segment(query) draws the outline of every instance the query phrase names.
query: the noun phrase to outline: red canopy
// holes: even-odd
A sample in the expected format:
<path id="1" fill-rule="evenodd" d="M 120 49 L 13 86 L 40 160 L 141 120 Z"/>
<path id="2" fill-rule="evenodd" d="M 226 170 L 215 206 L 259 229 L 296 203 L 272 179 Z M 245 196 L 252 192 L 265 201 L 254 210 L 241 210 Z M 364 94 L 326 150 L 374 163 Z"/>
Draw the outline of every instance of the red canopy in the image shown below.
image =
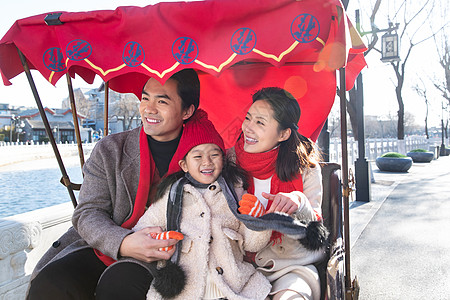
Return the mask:
<path id="1" fill-rule="evenodd" d="M 139 98 L 144 84 L 150 76 L 164 82 L 174 73 L 184 68 L 193 68 L 199 71 L 201 83 L 201 105 L 208 113 L 229 146 L 233 143 L 246 112 L 251 103 L 251 94 L 261 87 L 276 86 L 286 88 L 298 99 L 302 112 L 298 130 L 304 135 L 316 139 L 333 103 L 336 90 L 336 69 L 347 66 L 346 89 L 350 89 L 357 75 L 365 65 L 363 54 L 366 48 L 347 18 L 339 0 L 240 0 L 211 0 L 198 2 L 181 2 L 161 3 L 144 7 L 120 7 L 113 11 L 109 10 L 85 12 L 53 14 L 54 19 L 63 24 L 57 25 L 47 25 L 44 20 L 48 14 L 38 15 L 16 21 L 0 42 L 0 72 L 5 85 L 11 85 L 9 80 L 23 71 L 16 47 L 23 52 L 31 68 L 37 69 L 52 85 L 67 72 L 73 77 L 77 74 L 90 84 L 97 74 L 117 92 L 134 92 Z"/>

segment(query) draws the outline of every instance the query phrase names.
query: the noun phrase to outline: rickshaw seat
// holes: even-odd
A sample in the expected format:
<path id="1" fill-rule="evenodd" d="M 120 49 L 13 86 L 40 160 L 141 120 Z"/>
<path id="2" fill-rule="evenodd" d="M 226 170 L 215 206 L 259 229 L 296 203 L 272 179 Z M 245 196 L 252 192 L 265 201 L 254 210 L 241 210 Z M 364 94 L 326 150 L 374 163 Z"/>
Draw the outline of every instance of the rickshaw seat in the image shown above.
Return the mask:
<path id="1" fill-rule="evenodd" d="M 339 173 L 340 173 L 340 165 L 336 163 L 320 163 L 322 174 L 323 195 L 322 196 L 322 215 L 324 224 L 329 231 L 329 246 L 327 250 L 327 259 L 314 265 L 318 268 L 321 285 L 321 299 L 344 299 L 344 258 L 343 235 L 342 199 L 341 184 Z M 78 191 L 80 187 L 74 187 Z M 63 179 L 60 183 L 64 184 Z"/>
<path id="2" fill-rule="evenodd" d="M 327 259 L 321 262 L 316 264 L 319 273 L 321 284 L 321 299 L 344 299 L 344 275 L 343 271 L 344 263 L 343 238 L 342 226 L 343 222 L 342 213 L 342 197 L 340 175 L 340 165 L 336 163 L 320 163 L 322 174 L 323 193 L 322 200 L 322 215 L 324 224 L 329 231 L 329 248 L 327 252 Z"/>

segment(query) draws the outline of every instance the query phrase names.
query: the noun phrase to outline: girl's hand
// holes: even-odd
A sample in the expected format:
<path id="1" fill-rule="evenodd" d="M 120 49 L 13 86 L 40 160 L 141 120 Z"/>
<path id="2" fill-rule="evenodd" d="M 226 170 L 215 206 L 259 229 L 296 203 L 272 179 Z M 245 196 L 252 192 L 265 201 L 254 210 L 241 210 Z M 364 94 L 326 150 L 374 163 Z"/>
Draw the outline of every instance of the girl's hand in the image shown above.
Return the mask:
<path id="1" fill-rule="evenodd" d="M 275 195 L 262 192 L 262 196 L 272 202 L 271 206 L 266 213 L 281 212 L 286 213 L 290 215 L 299 209 L 301 199 L 295 195 L 288 193 L 279 193 Z"/>

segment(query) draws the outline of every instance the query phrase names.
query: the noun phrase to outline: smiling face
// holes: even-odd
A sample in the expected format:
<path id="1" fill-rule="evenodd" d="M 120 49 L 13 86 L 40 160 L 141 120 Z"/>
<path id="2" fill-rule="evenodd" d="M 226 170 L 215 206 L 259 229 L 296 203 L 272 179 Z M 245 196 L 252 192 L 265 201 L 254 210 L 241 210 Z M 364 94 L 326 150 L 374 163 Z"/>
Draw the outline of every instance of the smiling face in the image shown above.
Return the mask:
<path id="1" fill-rule="evenodd" d="M 156 79 L 150 78 L 143 89 L 142 96 L 139 108 L 140 113 L 143 124 L 144 132 L 149 135 L 154 139 L 161 142 L 173 140 L 179 136 L 183 125 L 184 120 L 188 119 L 194 113 L 194 106 L 192 105 L 186 110 L 182 110 L 182 100 L 177 91 L 177 82 L 170 79 L 166 81 L 164 85 L 160 84 Z"/>
<path id="2" fill-rule="evenodd" d="M 194 179 L 201 183 L 206 184 L 211 184 L 218 178 L 222 171 L 223 165 L 223 154 L 221 149 L 215 144 L 208 143 L 210 144 L 201 144 L 194 147 L 190 150 L 184 159 L 179 161 L 180 166 L 184 172 L 188 172 Z"/>
<path id="3" fill-rule="evenodd" d="M 288 139 L 290 134 L 290 129 L 280 130 L 279 128 L 279 124 L 274 118 L 274 111 L 268 102 L 264 100 L 259 100 L 254 102 L 249 109 L 242 125 L 242 129 L 244 137 L 244 150 L 249 153 L 260 153 L 268 151 L 274 148 L 281 142 Z"/>

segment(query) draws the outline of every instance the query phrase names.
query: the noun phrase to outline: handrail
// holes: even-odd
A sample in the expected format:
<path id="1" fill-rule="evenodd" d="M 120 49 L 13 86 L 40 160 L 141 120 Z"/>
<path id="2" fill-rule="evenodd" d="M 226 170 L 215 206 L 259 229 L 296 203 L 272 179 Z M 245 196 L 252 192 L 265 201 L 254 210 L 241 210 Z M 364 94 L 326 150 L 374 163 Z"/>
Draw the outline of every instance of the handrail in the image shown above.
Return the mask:
<path id="1" fill-rule="evenodd" d="M 66 183 L 70 183 L 70 180 L 68 176 L 65 168 L 54 137 L 44 109 L 37 90 L 35 83 L 33 79 L 27 62 L 25 57 L 21 51 L 17 48 L 20 59 L 28 80 L 31 89 L 40 113 L 45 129 L 50 141 L 62 175 L 62 180 Z M 77 203 L 71 184 L 64 184 L 68 190 L 73 206 L 76 207 Z"/>
<path id="2" fill-rule="evenodd" d="M 84 155 L 82 145 L 80 130 L 78 120 L 78 116 L 76 108 L 75 99 L 73 90 L 72 81 L 68 73 L 66 73 L 67 82 L 69 93 L 70 102 L 71 106 L 73 119 L 77 143 L 81 169 L 82 169 L 85 161 L 84 160 Z"/>
<path id="3" fill-rule="evenodd" d="M 347 111 L 347 104 L 345 86 L 346 88 L 345 75 L 345 69 L 340 67 L 339 72 L 340 81 L 339 85 L 340 111 L 341 133 L 341 141 L 342 153 L 347 154 L 342 156 L 342 184 L 343 194 L 342 192 L 343 200 L 344 224 L 344 238 L 345 260 L 345 300 L 354 300 L 358 299 L 359 289 L 357 279 L 352 283 L 351 276 L 350 253 L 350 244 L 349 199 L 350 190 L 349 185 L 348 163 L 347 134 L 347 119 L 346 115 Z"/>
<path id="4" fill-rule="evenodd" d="M 108 119 L 109 101 L 109 83 L 107 80 L 104 85 L 105 92 L 104 101 L 104 130 L 103 135 L 106 136 L 107 136 L 109 131 L 108 126 Z"/>
<path id="5" fill-rule="evenodd" d="M 349 188 L 348 179 L 348 159 L 347 155 L 342 155 L 342 179 L 344 215 L 344 234 L 345 256 L 345 275 L 346 297 L 347 300 L 349 292 L 351 293 L 350 252 L 350 244 L 349 237 L 350 239 L 349 228 L 349 197 L 348 186 Z M 347 110 L 346 106 L 345 83 L 345 69 L 341 67 L 339 71 L 340 83 L 339 95 L 340 99 L 340 110 L 341 132 L 341 141 L 342 153 L 347 153 L 347 120 L 346 116 Z"/>

